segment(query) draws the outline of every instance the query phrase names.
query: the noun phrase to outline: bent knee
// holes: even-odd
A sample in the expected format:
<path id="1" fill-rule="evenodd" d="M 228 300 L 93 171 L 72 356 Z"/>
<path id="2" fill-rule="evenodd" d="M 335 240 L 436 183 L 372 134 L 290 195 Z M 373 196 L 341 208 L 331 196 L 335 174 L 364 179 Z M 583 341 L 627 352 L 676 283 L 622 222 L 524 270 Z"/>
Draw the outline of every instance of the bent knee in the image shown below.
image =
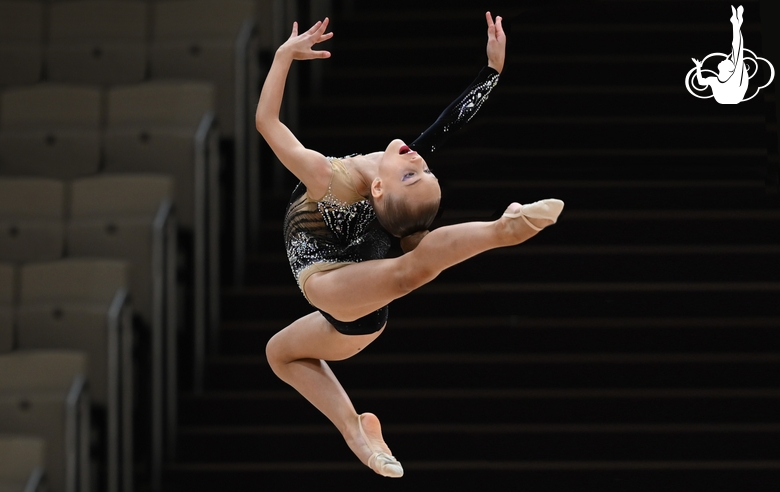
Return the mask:
<path id="1" fill-rule="evenodd" d="M 286 351 L 278 333 L 266 342 L 266 357 L 269 364 L 274 371 L 278 368 L 283 366 L 290 362 L 290 358 L 286 355 Z"/>

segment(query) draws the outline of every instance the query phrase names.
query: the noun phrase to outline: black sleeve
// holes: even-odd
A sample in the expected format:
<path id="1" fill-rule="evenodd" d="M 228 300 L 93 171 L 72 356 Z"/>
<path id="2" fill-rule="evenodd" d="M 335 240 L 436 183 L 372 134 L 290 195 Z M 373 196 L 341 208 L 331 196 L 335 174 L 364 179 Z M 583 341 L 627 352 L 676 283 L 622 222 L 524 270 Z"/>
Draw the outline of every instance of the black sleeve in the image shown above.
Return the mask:
<path id="1" fill-rule="evenodd" d="M 485 66 L 476 78 L 461 95 L 444 110 L 436 121 L 415 140 L 409 147 L 413 150 L 424 155 L 431 153 L 440 148 L 450 134 L 459 129 L 473 117 L 488 98 L 489 94 L 498 83 L 499 73 L 490 67 Z"/>

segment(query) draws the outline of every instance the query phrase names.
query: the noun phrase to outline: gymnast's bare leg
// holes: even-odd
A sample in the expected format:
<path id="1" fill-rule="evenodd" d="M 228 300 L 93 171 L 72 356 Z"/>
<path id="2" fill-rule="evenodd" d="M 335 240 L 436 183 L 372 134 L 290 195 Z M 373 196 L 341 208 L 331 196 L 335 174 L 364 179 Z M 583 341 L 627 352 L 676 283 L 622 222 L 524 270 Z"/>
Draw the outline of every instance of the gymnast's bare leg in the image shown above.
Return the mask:
<path id="1" fill-rule="evenodd" d="M 358 263 L 335 270 L 312 275 L 306 283 L 306 293 L 313 305 L 345 321 L 361 317 L 379 308 L 429 282 L 445 269 L 487 250 L 521 243 L 538 233 L 521 218 L 510 218 L 506 216 L 492 222 L 472 222 L 439 228 L 426 235 L 414 250 L 399 257 Z M 358 429 L 358 415 L 351 401 L 326 362 L 346 359 L 358 353 L 380 335 L 382 331 L 367 335 L 344 335 L 336 331 L 320 313 L 316 312 L 299 319 L 272 337 L 267 346 L 268 361 L 278 377 L 296 389 L 331 421 L 341 433 L 350 448 L 366 466 L 373 449 L 381 449 L 388 454 L 392 454 L 382 438 L 379 420 L 372 414 L 363 414 L 363 427 L 371 443 L 366 443 Z M 551 219 L 527 218 L 534 226 L 541 228 L 553 224 Z M 513 204 L 507 209 L 507 213 L 520 212 L 521 205 Z"/>

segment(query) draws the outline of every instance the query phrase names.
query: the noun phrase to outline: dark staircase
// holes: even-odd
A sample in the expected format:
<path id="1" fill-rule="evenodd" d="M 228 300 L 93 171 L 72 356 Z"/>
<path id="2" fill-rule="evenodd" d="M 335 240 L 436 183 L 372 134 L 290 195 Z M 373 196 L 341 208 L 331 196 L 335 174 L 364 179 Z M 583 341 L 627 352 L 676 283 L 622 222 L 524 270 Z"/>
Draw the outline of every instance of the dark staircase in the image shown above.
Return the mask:
<path id="1" fill-rule="evenodd" d="M 487 253 L 447 271 L 429 285 L 392 304 L 387 331 L 358 357 L 331 365 L 360 412 L 373 411 L 382 421 L 385 438 L 407 473 L 400 481 L 381 478 L 357 461 L 333 426 L 297 393 L 275 378 L 264 358 L 265 342 L 278 330 L 312 310 L 299 293 L 286 262 L 280 228 L 289 191 L 265 193 L 262 247 L 248 265 L 248 287 L 225 289 L 220 351 L 208 360 L 206 392 L 181 394 L 178 457 L 165 471 L 167 490 L 576 490 L 777 491 L 780 487 L 780 209 L 766 186 L 768 155 L 777 150 L 767 132 L 775 102 L 770 90 L 734 107 L 692 97 L 682 85 L 692 60 L 731 46 L 728 2 L 504 2 L 449 1 L 438 11 L 432 2 L 397 0 L 390 2 L 356 2 L 333 13 L 333 58 L 323 63 L 325 76 L 320 99 L 311 93 L 302 105 L 303 144 L 332 156 L 383 149 L 393 137 L 412 141 L 476 74 L 484 60 L 484 10 L 511 17 L 507 66 L 496 91 L 477 117 L 429 162 L 445 190 L 440 225 L 494 215 L 511 202 L 556 197 L 567 202 L 559 223 L 521 246 Z M 760 54 L 759 2 L 745 1 L 745 45 Z"/>

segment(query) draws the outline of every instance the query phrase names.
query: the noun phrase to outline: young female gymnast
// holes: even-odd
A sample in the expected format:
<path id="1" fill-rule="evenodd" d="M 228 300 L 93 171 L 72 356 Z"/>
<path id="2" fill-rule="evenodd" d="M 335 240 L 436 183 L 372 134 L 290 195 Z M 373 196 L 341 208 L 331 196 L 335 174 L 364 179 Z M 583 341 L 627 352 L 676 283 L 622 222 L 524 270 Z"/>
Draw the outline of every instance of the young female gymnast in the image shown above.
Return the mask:
<path id="1" fill-rule="evenodd" d="M 325 361 L 343 360 L 355 355 L 379 336 L 387 323 L 388 304 L 434 279 L 441 271 L 489 249 L 520 244 L 556 221 L 564 203 L 550 199 L 528 205 L 510 204 L 503 216 L 494 222 L 472 222 L 438 228 L 425 235 L 439 207 L 440 186 L 419 152 L 434 150 L 450 133 L 472 118 L 496 83 L 504 63 L 505 39 L 500 16 L 494 20 L 488 11 L 488 64 L 466 91 L 442 113 L 437 122 L 409 146 L 400 140 L 393 140 L 384 151 L 335 159 L 304 147 L 278 118 L 286 77 L 292 61 L 330 57 L 330 52 L 312 50 L 312 46 L 333 37 L 327 32 L 328 18 L 299 36 L 295 22 L 291 37 L 278 49 L 262 90 L 256 116 L 256 126 L 283 164 L 302 181 L 294 191 L 285 218 L 284 230 L 289 261 L 299 286 L 306 299 L 318 310 L 292 323 L 271 338 L 266 349 L 268 361 L 276 375 L 299 392 L 338 427 L 351 450 L 365 464 L 381 476 L 400 477 L 404 471 L 383 440 L 379 420 L 372 413 L 357 414 L 347 394 Z M 385 258 L 390 245 L 387 232 L 401 238 L 405 254 L 396 258 Z"/>

